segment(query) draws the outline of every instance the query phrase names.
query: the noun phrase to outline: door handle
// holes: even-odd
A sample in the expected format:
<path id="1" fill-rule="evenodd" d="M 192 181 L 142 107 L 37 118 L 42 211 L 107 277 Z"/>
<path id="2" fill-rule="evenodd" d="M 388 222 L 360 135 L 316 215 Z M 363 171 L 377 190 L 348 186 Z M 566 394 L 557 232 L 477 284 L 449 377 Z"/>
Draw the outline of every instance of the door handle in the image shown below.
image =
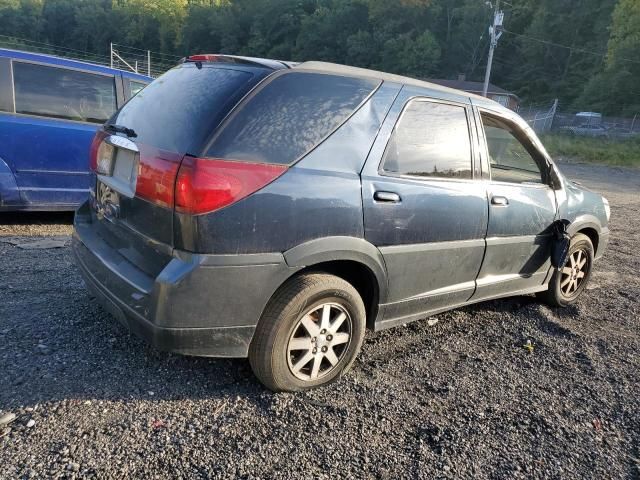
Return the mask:
<path id="1" fill-rule="evenodd" d="M 374 200 L 379 202 L 392 203 L 400 203 L 401 199 L 397 193 L 384 191 L 376 191 L 373 196 Z"/>
<path id="2" fill-rule="evenodd" d="M 503 196 L 492 196 L 491 200 L 491 204 L 493 205 L 500 206 L 508 206 L 509 202 L 507 198 Z"/>

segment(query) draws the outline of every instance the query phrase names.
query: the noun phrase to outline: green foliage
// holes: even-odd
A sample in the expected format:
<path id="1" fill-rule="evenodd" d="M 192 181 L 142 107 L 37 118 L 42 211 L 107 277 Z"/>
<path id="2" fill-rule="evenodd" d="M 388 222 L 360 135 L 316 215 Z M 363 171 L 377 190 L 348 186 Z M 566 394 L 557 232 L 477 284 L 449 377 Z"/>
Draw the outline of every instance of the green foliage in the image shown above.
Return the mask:
<path id="1" fill-rule="evenodd" d="M 608 55 L 606 68 L 588 83 L 580 100 L 584 102 L 589 102 L 604 113 L 619 113 L 632 115 L 640 111 L 640 91 L 637 87 L 640 83 L 640 2 L 636 0 L 620 0 L 614 10 L 610 38 L 608 44 Z"/>
<path id="2" fill-rule="evenodd" d="M 618 166 L 627 166 L 640 167 L 640 137 L 624 140 L 604 140 L 600 138 L 580 137 L 575 137 L 564 135 L 549 134 L 544 136 L 540 139 L 553 158 L 564 157 L 569 160 L 590 162 Z"/>
<path id="3" fill-rule="evenodd" d="M 471 80 L 483 79 L 489 40 L 487 30 L 494 11 L 482 0 L 0 0 L 0 22 L 2 35 L 53 44 L 101 55 L 107 54 L 110 42 L 181 56 L 194 53 L 216 52 L 302 61 L 311 59 L 338 62 L 418 77 L 456 78 L 459 73 Z M 547 102 L 559 97 L 561 108 L 591 109 L 608 113 L 636 113 L 640 108 L 640 92 L 637 88 L 640 71 L 640 2 L 636 0 L 519 0 L 503 4 L 506 28 L 495 54 L 492 82 L 514 91 L 526 102 Z"/>

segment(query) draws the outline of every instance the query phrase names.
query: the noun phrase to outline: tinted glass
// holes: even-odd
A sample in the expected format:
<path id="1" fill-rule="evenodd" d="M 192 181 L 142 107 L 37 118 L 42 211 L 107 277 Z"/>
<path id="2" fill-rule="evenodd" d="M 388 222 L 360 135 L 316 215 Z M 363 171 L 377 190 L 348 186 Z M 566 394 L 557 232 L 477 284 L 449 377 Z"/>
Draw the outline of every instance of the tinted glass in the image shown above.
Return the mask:
<path id="1" fill-rule="evenodd" d="M 87 73 L 62 68 L 15 62 L 13 64 L 15 95 L 15 107 L 17 113 L 35 115 L 87 122 L 102 123 L 111 116 L 116 109 L 116 99 L 114 77 Z"/>
<path id="2" fill-rule="evenodd" d="M 146 84 L 139 82 L 134 81 L 130 81 L 130 89 L 132 98 L 134 96 L 144 88 L 146 87 Z"/>
<path id="3" fill-rule="evenodd" d="M 488 149 L 492 180 L 514 183 L 533 182 L 539 183 L 543 182 L 541 171 L 538 165 L 527 149 L 515 135 L 516 131 L 507 124 L 489 116 L 482 115 Z"/>
<path id="4" fill-rule="evenodd" d="M 269 83 L 247 102 L 228 122 L 214 140 L 207 154 L 210 157 L 280 164 L 289 164 L 308 152 L 345 120 L 378 85 L 379 81 L 329 75 L 298 72 L 291 72 L 280 76 Z"/>
<path id="5" fill-rule="evenodd" d="M 249 72 L 224 67 L 204 66 L 198 68 L 193 64 L 185 64 L 166 72 L 132 97 L 110 122 L 133 129 L 138 135 L 136 140 L 158 148 L 176 152 L 197 154 L 205 141 L 222 118 L 237 101 L 255 82 L 254 75 Z"/>
<path id="6" fill-rule="evenodd" d="M 13 97 L 13 87 L 11 77 L 11 58 L 0 57 L 0 111 L 10 112 L 14 112 Z"/>
<path id="7" fill-rule="evenodd" d="M 383 168 L 387 172 L 406 175 L 447 178 L 471 178 L 471 147 L 466 112 L 463 107 L 424 101 L 413 101 L 407 106 L 393 132 L 385 153 Z"/>

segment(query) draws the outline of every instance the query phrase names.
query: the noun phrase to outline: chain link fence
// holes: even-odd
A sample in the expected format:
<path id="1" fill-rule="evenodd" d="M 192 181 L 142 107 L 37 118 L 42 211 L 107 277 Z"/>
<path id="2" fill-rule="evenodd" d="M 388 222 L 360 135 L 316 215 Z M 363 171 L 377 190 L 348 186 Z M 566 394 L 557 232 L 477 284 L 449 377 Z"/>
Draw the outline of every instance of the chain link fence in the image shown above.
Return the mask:
<path id="1" fill-rule="evenodd" d="M 556 100 L 549 104 L 521 106 L 517 111 L 538 134 L 549 133 L 564 135 L 621 140 L 632 138 L 640 138 L 640 112 L 633 116 L 627 117 L 605 116 L 598 112 L 571 110 L 560 110 Z"/>
<path id="2" fill-rule="evenodd" d="M 0 34 L 0 48 L 52 55 L 61 57 L 135 72 L 155 78 L 174 66 L 178 63 L 181 57 L 114 43 L 108 45 L 110 55 L 103 55 L 62 46 L 15 37 Z"/>

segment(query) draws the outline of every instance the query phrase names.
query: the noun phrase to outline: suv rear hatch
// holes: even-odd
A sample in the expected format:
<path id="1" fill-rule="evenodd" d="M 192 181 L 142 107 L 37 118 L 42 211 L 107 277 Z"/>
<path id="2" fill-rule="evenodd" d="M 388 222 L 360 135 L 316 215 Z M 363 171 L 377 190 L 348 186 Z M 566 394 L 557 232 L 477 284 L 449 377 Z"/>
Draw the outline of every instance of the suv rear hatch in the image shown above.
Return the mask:
<path id="1" fill-rule="evenodd" d="M 148 275 L 155 277 L 170 260 L 173 246 L 173 228 L 176 178 L 183 158 L 199 151 L 220 122 L 246 93 L 273 70 L 250 64 L 187 62 L 172 69 L 156 80 L 135 96 L 96 134 L 91 149 L 92 168 L 96 175 L 96 181 L 92 188 L 91 215 L 95 233 L 124 257 Z"/>

